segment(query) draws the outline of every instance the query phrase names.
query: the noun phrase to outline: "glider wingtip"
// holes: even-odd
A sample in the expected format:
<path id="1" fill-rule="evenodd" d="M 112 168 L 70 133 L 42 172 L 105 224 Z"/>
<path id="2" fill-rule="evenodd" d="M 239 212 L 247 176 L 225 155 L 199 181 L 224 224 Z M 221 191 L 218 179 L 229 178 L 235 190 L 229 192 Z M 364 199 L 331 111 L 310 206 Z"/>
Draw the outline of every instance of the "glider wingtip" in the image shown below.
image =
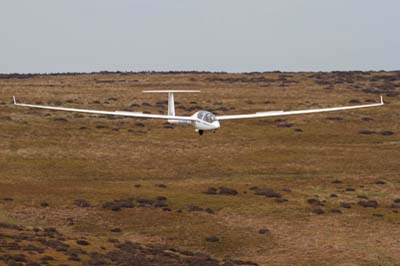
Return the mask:
<path id="1" fill-rule="evenodd" d="M 14 105 L 17 104 L 16 101 L 16 99 L 14 95 L 13 97 L 13 101 Z"/>
<path id="2" fill-rule="evenodd" d="M 383 96 L 381 94 L 380 98 L 381 100 L 381 104 L 384 105 Z"/>

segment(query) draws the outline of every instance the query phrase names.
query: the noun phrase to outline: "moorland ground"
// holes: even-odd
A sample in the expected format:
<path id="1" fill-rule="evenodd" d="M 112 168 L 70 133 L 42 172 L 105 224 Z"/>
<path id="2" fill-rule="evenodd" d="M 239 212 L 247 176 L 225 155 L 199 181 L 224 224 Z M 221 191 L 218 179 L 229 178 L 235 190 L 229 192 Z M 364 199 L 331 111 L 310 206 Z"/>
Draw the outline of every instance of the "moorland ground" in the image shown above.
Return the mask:
<path id="1" fill-rule="evenodd" d="M 237 265 L 241 264 L 282 265 L 400 265 L 400 123 L 400 72 L 262 73 L 233 74 L 223 73 L 172 73 L 111 73 L 32 75 L 0 75 L 0 263 L 12 265 L 42 263 L 53 265 Z M 198 137 L 192 126 L 169 126 L 162 121 L 36 110 L 12 106 L 11 96 L 15 95 L 22 102 L 91 109 L 142 111 L 165 114 L 167 107 L 166 94 L 141 94 L 144 89 L 178 89 L 201 89 L 200 94 L 179 94 L 175 96 L 177 114 L 191 114 L 202 108 L 220 114 L 229 114 L 276 110 L 290 110 L 361 104 L 378 101 L 381 94 L 387 103 L 384 107 L 341 112 L 221 122 L 221 130 Z"/>

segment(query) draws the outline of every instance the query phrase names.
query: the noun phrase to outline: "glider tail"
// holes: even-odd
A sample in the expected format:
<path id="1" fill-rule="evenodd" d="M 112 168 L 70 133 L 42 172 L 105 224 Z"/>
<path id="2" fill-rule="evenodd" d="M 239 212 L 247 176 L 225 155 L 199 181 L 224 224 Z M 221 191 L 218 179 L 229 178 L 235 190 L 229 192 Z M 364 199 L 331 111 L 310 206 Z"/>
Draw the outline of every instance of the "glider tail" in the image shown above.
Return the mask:
<path id="1" fill-rule="evenodd" d="M 173 92 L 169 92 L 168 95 L 168 115 L 171 116 L 175 116 L 175 111 L 174 98 L 174 94 Z"/>
<path id="2" fill-rule="evenodd" d="M 168 116 L 175 116 L 175 110 L 174 97 L 174 93 L 188 93 L 201 92 L 197 90 L 145 90 L 144 93 L 168 93 Z M 168 121 L 169 123 L 178 124 L 187 124 L 192 122 L 190 121 L 183 121 L 179 120 L 169 119 Z"/>

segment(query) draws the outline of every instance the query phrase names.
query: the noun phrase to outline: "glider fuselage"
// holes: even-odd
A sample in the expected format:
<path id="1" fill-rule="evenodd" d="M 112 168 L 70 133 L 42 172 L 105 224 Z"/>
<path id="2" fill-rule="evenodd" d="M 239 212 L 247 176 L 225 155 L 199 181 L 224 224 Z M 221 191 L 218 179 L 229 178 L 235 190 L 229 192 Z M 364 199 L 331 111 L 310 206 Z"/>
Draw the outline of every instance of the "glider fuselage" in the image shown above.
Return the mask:
<path id="1" fill-rule="evenodd" d="M 183 120 L 179 120 L 169 119 L 168 122 L 172 124 L 192 124 L 195 128 L 197 130 L 215 130 L 220 128 L 220 124 L 215 115 L 212 113 L 208 111 L 199 111 L 194 114 L 190 117 L 196 118 L 196 120 L 191 121 Z"/>

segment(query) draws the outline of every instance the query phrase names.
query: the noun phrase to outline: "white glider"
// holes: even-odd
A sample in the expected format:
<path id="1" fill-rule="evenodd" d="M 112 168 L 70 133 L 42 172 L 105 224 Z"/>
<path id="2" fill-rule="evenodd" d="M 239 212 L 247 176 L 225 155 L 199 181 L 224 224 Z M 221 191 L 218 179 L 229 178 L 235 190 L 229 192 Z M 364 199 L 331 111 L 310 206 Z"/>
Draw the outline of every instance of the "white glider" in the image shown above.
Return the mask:
<path id="1" fill-rule="evenodd" d="M 380 96 L 380 102 L 372 104 L 349 106 L 315 109 L 288 111 L 275 111 L 259 112 L 251 114 L 225 115 L 216 115 L 208 111 L 199 111 L 190 116 L 179 116 L 175 115 L 174 97 L 174 93 L 181 93 L 200 92 L 196 90 L 151 90 L 142 92 L 147 93 L 168 93 L 168 111 L 167 115 L 147 114 L 140 112 L 118 111 L 106 111 L 85 109 L 81 109 L 49 106 L 28 104 L 22 103 L 17 103 L 15 96 L 12 97 L 15 105 L 19 106 L 52 110 L 66 111 L 87 113 L 109 115 L 113 115 L 130 117 L 164 119 L 173 124 L 193 124 L 196 130 L 201 136 L 206 131 L 220 129 L 220 121 L 225 120 L 255 118 L 290 115 L 315 113 L 357 109 L 364 108 L 381 106 L 384 105 L 383 98 L 384 97 Z"/>

